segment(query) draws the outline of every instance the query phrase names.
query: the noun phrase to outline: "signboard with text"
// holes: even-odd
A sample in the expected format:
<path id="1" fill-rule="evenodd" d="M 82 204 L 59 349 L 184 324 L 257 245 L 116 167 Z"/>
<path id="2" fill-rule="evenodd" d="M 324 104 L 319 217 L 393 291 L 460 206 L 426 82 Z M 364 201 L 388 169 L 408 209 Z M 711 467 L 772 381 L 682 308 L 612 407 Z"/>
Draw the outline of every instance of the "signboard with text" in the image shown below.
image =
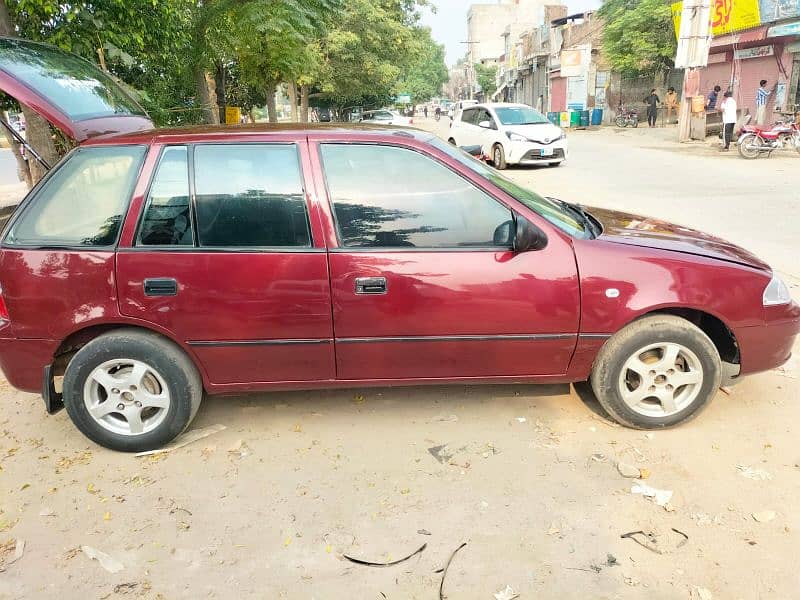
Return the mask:
<path id="1" fill-rule="evenodd" d="M 771 56 L 775 53 L 772 45 L 767 46 L 763 46 L 748 48 L 734 50 L 734 58 L 738 60 L 743 59 L 757 58 Z"/>
<path id="2" fill-rule="evenodd" d="M 718 36 L 755 27 L 761 24 L 761 17 L 759 0 L 712 0 L 709 18 L 713 36 Z M 682 2 L 676 2 L 671 5 L 676 37 L 679 36 L 681 20 Z"/>

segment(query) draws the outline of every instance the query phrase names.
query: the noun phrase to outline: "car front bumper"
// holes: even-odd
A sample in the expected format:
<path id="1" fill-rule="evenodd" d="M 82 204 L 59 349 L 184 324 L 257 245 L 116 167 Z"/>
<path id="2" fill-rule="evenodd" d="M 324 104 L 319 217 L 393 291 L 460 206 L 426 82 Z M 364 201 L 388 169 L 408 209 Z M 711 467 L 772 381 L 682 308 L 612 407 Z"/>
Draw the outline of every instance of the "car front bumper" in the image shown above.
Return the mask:
<path id="1" fill-rule="evenodd" d="M 800 306 L 795 301 L 788 305 L 765 308 L 765 325 L 740 328 L 734 332 L 739 347 L 741 366 L 741 375 L 765 371 L 779 367 L 789 360 L 792 354 L 792 350 L 800 333 Z"/>
<path id="2" fill-rule="evenodd" d="M 545 164 L 562 161 L 566 159 L 568 155 L 568 151 L 566 140 L 561 140 L 548 144 L 542 144 L 534 142 L 510 142 L 506 146 L 506 162 L 510 164 L 521 164 L 525 165 L 540 164 Z"/>

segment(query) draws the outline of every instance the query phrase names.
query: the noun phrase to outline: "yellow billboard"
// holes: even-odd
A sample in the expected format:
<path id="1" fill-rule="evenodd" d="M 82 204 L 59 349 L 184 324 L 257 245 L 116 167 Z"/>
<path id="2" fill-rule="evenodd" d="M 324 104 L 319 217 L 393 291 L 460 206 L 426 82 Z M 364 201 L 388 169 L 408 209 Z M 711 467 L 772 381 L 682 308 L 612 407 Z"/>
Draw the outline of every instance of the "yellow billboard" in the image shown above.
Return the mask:
<path id="1" fill-rule="evenodd" d="M 718 36 L 755 27 L 761 24 L 759 0 L 712 0 L 710 12 L 710 19 L 713 36 Z M 671 5 L 676 37 L 679 37 L 682 7 L 682 2 L 676 2 Z"/>
<path id="2" fill-rule="evenodd" d="M 237 124 L 241 123 L 241 111 L 240 107 L 226 106 L 225 109 L 225 124 Z"/>

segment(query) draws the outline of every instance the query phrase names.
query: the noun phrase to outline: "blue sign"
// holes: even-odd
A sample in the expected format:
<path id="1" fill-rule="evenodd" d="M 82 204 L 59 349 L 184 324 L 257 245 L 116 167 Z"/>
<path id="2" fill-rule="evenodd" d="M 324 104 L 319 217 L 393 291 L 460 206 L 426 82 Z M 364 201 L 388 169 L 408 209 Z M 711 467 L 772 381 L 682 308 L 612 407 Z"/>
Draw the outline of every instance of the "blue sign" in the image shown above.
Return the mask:
<path id="1" fill-rule="evenodd" d="M 795 22 L 778 25 L 769 28 L 768 33 L 768 37 L 777 37 L 793 35 L 800 35 L 800 21 L 795 21 Z"/>

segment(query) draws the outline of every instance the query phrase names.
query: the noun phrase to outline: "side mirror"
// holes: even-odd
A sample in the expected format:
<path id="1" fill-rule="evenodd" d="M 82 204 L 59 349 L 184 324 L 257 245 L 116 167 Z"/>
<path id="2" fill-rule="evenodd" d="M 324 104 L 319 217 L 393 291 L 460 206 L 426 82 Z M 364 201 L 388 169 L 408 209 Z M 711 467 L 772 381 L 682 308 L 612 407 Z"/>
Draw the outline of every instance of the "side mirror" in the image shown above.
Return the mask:
<path id="1" fill-rule="evenodd" d="M 480 121 L 478 124 L 479 127 L 488 129 L 492 128 L 492 122 L 488 120 L 483 120 L 485 121 Z"/>
<path id="2" fill-rule="evenodd" d="M 529 221 L 524 217 L 515 213 L 514 216 L 515 232 L 512 245 L 514 252 L 521 253 L 521 252 L 543 250 L 547 245 L 548 241 L 544 232 Z"/>

